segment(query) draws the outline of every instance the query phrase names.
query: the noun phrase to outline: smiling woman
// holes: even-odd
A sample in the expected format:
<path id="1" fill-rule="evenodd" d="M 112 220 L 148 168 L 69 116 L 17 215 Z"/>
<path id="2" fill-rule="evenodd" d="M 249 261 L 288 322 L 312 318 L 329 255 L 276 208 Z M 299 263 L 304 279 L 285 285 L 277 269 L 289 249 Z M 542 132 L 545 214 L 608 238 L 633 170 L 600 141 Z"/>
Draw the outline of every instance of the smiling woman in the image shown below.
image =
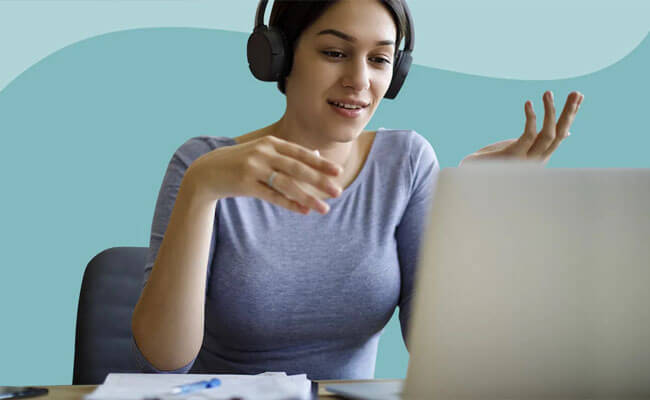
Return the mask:
<path id="1" fill-rule="evenodd" d="M 266 0 L 259 3 L 255 30 L 248 42 L 250 69 L 261 80 L 276 81 L 287 102 L 283 116 L 272 124 L 234 138 L 205 136 L 190 139 L 174 153 L 164 178 L 154 213 L 148 259 L 144 269 L 144 286 L 132 319 L 134 352 L 145 372 L 256 373 L 267 371 L 306 373 L 310 379 L 361 379 L 373 377 L 379 337 L 397 306 L 403 335 L 406 342 L 419 245 L 440 166 L 430 142 L 412 130 L 363 131 L 383 98 L 395 98 L 409 69 L 413 44 L 413 29 L 404 0 L 275 1 L 268 28 L 262 25 Z M 534 118 L 531 107 L 529 124 L 513 155 L 520 156 L 532 145 L 540 155 L 556 143 L 554 116 L 547 112 L 543 141 L 533 136 Z M 568 129 L 579 101 L 575 95 L 561 129 Z M 476 156 L 503 154 L 503 149 L 488 148 Z M 405 37 L 405 50 L 398 48 Z"/>

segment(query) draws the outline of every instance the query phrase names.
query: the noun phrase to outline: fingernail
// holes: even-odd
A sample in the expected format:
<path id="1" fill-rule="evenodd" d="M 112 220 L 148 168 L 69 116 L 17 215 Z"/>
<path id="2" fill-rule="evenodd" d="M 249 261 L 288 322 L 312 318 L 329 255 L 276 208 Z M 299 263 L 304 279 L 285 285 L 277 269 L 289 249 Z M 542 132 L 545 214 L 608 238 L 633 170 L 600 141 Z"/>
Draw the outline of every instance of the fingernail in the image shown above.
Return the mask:
<path id="1" fill-rule="evenodd" d="M 326 203 L 322 203 L 324 204 L 320 204 L 319 208 L 320 210 L 323 214 L 328 212 L 330 208 L 329 207 Z"/>
<path id="2" fill-rule="evenodd" d="M 567 134 L 567 136 L 570 136 L 571 134 L 570 130 Z"/>
<path id="3" fill-rule="evenodd" d="M 328 185 L 328 190 L 330 194 L 336 197 L 338 197 L 341 193 L 341 191 L 338 187 L 334 186 Z"/>
<path id="4" fill-rule="evenodd" d="M 314 153 L 318 156 L 320 157 L 320 154 L 318 150 L 314 150 Z"/>
<path id="5" fill-rule="evenodd" d="M 554 99 L 553 92 L 551 91 L 549 91 L 549 97 L 552 102 Z"/>

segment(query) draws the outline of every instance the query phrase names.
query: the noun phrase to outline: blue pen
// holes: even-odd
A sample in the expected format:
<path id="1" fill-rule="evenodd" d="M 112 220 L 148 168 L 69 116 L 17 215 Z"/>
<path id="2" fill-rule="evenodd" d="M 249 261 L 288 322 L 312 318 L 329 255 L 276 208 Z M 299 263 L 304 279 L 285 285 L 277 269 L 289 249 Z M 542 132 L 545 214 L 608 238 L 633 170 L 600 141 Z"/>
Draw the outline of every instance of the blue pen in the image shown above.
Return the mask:
<path id="1" fill-rule="evenodd" d="M 214 378 L 210 380 L 207 380 L 175 386 L 171 391 L 172 394 L 184 394 L 194 392 L 196 391 L 220 386 L 221 382 L 218 378 Z"/>

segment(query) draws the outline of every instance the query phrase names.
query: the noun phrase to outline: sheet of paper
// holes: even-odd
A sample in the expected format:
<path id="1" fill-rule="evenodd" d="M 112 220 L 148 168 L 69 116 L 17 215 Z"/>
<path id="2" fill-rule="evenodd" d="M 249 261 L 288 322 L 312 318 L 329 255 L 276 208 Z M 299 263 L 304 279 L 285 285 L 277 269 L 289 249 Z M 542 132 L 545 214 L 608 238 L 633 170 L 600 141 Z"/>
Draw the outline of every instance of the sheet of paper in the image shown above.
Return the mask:
<path id="1" fill-rule="evenodd" d="M 284 373 L 272 372 L 258 375 L 230 375 L 222 374 L 218 375 L 198 374 L 139 374 L 113 373 L 109 374 L 103 384 L 90 394 L 85 396 L 84 400 L 142 400 L 146 398 L 157 398 L 161 400 L 229 400 L 234 397 L 245 399 L 274 400 L 305 399 L 311 398 L 311 383 L 304 374 L 288 376 Z M 210 379 L 217 377 L 221 380 L 221 386 L 214 388 L 206 389 L 183 395 L 169 395 L 173 386 Z"/>

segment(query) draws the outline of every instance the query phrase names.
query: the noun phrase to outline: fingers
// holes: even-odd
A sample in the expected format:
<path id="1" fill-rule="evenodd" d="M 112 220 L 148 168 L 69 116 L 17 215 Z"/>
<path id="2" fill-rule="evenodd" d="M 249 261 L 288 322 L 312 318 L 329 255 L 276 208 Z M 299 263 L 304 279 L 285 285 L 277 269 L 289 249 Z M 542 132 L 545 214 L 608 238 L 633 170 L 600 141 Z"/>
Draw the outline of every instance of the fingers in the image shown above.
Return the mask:
<path id="1" fill-rule="evenodd" d="M 556 114 L 552 92 L 548 91 L 544 93 L 543 98 L 545 113 L 543 127 L 527 154 L 530 158 L 539 158 L 552 144 L 556 137 Z"/>
<path id="2" fill-rule="evenodd" d="M 571 92 L 567 98 L 564 109 L 559 119 L 556 127 L 557 131 L 556 137 L 563 139 L 569 134 L 569 129 L 576 115 L 578 110 L 579 104 L 584 97 L 581 93 L 577 92 Z"/>
<path id="3" fill-rule="evenodd" d="M 293 200 L 303 206 L 316 210 L 322 214 L 326 214 L 329 210 L 329 205 L 323 201 L 308 193 L 298 186 L 293 178 L 285 174 L 281 171 L 274 171 L 277 173 L 272 183 L 273 184 L 272 188 L 267 185 L 266 181 L 264 186 L 279 193 L 289 200 Z M 266 176 L 270 176 L 273 170 L 269 170 Z"/>
<path id="4" fill-rule="evenodd" d="M 571 92 L 568 97 L 562 113 L 557 124 L 557 132 L 555 140 L 552 143 L 542 154 L 542 158 L 545 159 L 549 158 L 551 154 L 555 151 L 561 142 L 563 140 L 570 135 L 569 129 L 574 120 L 580 105 L 585 96 L 578 92 Z"/>
<path id="5" fill-rule="evenodd" d="M 274 169 L 280 171 L 296 180 L 308 183 L 333 197 L 338 197 L 342 191 L 340 187 L 333 182 L 330 178 L 318 171 L 293 158 L 285 156 L 281 154 L 277 154 L 270 160 L 270 166 Z"/>
<path id="6" fill-rule="evenodd" d="M 517 155 L 526 155 L 534 142 L 537 135 L 536 126 L 536 116 L 534 112 L 532 103 L 531 101 L 527 101 L 524 106 L 526 119 L 525 129 L 523 134 L 510 146 L 510 151 Z"/>
<path id="7" fill-rule="evenodd" d="M 295 201 L 289 199 L 281 193 L 269 187 L 266 184 L 260 183 L 257 186 L 258 197 L 266 201 L 289 210 L 303 214 L 309 214 L 309 208 L 304 206 L 300 204 Z"/>
<path id="8" fill-rule="evenodd" d="M 259 139 L 253 145 L 253 151 L 249 159 L 249 166 L 255 179 L 255 185 L 263 188 L 259 190 L 270 202 L 295 211 L 306 207 L 307 211 L 311 208 L 323 214 L 329 212 L 329 205 L 320 199 L 339 196 L 343 190 L 328 175 L 338 176 L 342 171 L 342 167 L 301 146 L 273 136 L 268 135 Z M 267 181 L 274 171 L 276 174 L 270 187 Z"/>
<path id="9" fill-rule="evenodd" d="M 543 127 L 538 135 L 536 131 L 536 116 L 534 112 L 532 102 L 526 101 L 524 107 L 526 119 L 524 132 L 518 139 L 514 139 L 501 149 L 497 145 L 508 141 L 498 143 L 486 147 L 467 157 L 461 163 L 472 159 L 505 158 L 531 158 L 546 160 L 555 150 L 563 139 L 570 135 L 569 130 L 584 97 L 580 92 L 572 92 L 568 97 L 562 113 L 556 125 L 556 112 L 552 92 L 548 91 L 543 94 L 545 113 Z"/>
<path id="10" fill-rule="evenodd" d="M 321 171 L 333 176 L 338 176 L 343 170 L 341 166 L 317 155 L 311 151 L 297 144 L 269 135 L 267 137 L 273 144 L 277 152 L 301 161 Z"/>

